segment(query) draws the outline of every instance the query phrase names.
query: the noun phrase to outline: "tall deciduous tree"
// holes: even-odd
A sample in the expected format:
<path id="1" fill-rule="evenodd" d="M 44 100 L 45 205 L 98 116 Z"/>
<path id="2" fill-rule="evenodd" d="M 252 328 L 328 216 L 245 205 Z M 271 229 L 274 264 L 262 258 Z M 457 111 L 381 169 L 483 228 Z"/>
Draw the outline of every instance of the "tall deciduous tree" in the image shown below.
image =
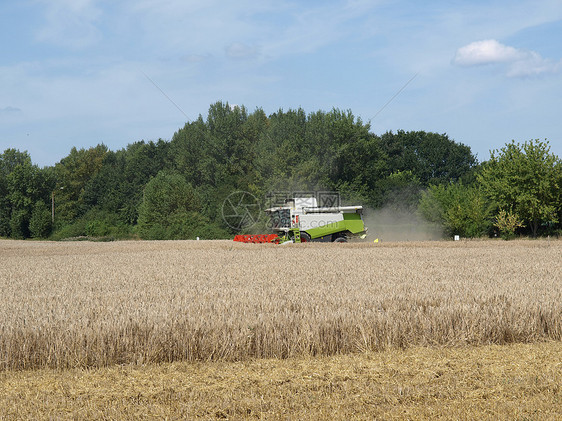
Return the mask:
<path id="1" fill-rule="evenodd" d="M 562 185 L 562 161 L 555 155 L 550 153 L 550 147 L 548 141 L 542 142 L 537 139 L 520 144 L 513 141 L 499 150 L 492 151 L 490 160 L 483 167 L 478 179 L 489 198 L 490 197 L 500 210 L 511 211 L 518 215 L 531 230 L 535 237 L 541 224 L 557 223 L 562 201 L 561 191 Z"/>
<path id="2" fill-rule="evenodd" d="M 150 180 L 145 188 L 142 202 L 139 208 L 138 231 L 142 238 L 155 239 L 184 238 L 189 237 L 189 233 L 183 232 L 182 225 L 190 220 L 199 208 L 199 201 L 193 188 L 181 174 L 160 171 L 157 176 Z"/>
<path id="3" fill-rule="evenodd" d="M 29 223 L 29 231 L 31 236 L 35 238 L 46 238 L 51 232 L 52 227 L 51 210 L 49 206 L 43 201 L 39 200 L 34 206 L 32 211 L 31 216 Z"/>
<path id="4" fill-rule="evenodd" d="M 29 236 L 29 224 L 34 204 L 38 201 L 48 202 L 54 183 L 51 172 L 47 169 L 41 169 L 36 165 L 32 164 L 31 158 L 27 152 L 23 152 L 13 149 L 7 149 L 0 157 L 0 235 L 16 238 L 25 238 Z"/>
<path id="5" fill-rule="evenodd" d="M 55 169 L 58 187 L 57 192 L 58 199 L 57 214 L 60 220 L 71 221 L 85 212 L 84 201 L 82 196 L 89 181 L 97 174 L 101 167 L 105 156 L 108 152 L 108 148 L 105 145 L 101 144 L 88 149 L 77 149 L 73 147 L 69 155 L 56 164 Z"/>
<path id="6" fill-rule="evenodd" d="M 447 135 L 421 131 L 415 131 L 407 132 L 400 130 L 396 134 L 389 132 L 381 136 L 381 141 L 384 151 L 388 154 L 391 171 L 411 171 L 425 185 L 459 180 L 475 166 L 477 161 L 471 152 L 470 147 L 449 139 Z"/>

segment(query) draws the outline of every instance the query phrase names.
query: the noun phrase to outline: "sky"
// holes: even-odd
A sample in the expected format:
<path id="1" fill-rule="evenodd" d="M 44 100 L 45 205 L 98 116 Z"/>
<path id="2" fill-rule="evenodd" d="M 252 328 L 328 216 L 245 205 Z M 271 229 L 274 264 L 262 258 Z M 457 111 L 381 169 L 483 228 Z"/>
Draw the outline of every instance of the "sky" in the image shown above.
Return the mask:
<path id="1" fill-rule="evenodd" d="M 53 165 L 69 154 L 72 147 L 87 148 L 103 143 L 113 151 L 139 140 L 171 139 L 175 131 L 201 115 L 206 118 L 209 106 L 217 101 L 244 106 L 251 112 L 260 107 L 268 114 L 301 107 L 308 113 L 336 108 L 350 111 L 370 125 L 373 133 L 419 130 L 448 134 L 449 138 L 469 146 L 480 162 L 489 159 L 491 150 L 498 150 L 510 141 L 549 140 L 552 152 L 562 158 L 562 0 L 444 0 L 440 1 L 328 0 L 240 0 L 234 1 L 150 0 L 0 0 L 0 152 L 10 148 L 28 151 L 34 163 L 43 166 Z"/>

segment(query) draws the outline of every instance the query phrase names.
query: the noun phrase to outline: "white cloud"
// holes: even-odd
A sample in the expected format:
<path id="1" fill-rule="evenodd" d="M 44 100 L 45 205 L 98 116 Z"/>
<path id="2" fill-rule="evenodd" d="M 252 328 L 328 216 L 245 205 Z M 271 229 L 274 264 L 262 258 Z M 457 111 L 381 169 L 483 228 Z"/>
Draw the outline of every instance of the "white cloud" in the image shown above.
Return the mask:
<path id="1" fill-rule="evenodd" d="M 558 72 L 562 66 L 561 61 L 556 62 L 552 60 L 546 59 L 536 52 L 527 50 L 520 49 L 502 44 L 496 40 L 491 39 L 471 43 L 458 49 L 453 60 L 453 64 L 466 67 L 473 66 L 503 63 L 508 64 L 507 75 L 511 77 L 525 77 Z"/>
<path id="2" fill-rule="evenodd" d="M 463 66 L 468 66 L 517 61 L 523 58 L 525 54 L 513 47 L 503 45 L 494 39 L 474 42 L 458 49 L 454 59 L 454 63 Z"/>
<path id="3" fill-rule="evenodd" d="M 528 56 L 522 60 L 514 61 L 511 65 L 507 73 L 508 76 L 513 77 L 518 77 L 537 76 L 543 74 L 549 74 L 558 73 L 562 68 L 562 61 L 558 61 L 558 62 L 541 57 L 538 53 L 533 52 L 529 52 Z"/>

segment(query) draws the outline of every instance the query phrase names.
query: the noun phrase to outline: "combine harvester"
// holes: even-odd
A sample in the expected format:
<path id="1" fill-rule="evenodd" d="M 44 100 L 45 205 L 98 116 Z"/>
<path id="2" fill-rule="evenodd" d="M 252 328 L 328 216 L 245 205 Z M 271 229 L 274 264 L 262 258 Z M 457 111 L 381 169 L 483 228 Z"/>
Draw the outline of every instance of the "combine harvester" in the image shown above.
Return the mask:
<path id="1" fill-rule="evenodd" d="M 323 242 L 347 242 L 348 238 L 355 237 L 365 238 L 367 229 L 362 219 L 362 206 L 318 207 L 316 197 L 308 198 L 295 198 L 286 202 L 284 206 L 270 208 L 265 210 L 269 217 L 272 229 L 278 233 L 271 234 L 245 235 L 236 235 L 234 241 L 249 243 L 273 243 L 277 244 L 288 243 L 297 243 L 314 241 Z"/>

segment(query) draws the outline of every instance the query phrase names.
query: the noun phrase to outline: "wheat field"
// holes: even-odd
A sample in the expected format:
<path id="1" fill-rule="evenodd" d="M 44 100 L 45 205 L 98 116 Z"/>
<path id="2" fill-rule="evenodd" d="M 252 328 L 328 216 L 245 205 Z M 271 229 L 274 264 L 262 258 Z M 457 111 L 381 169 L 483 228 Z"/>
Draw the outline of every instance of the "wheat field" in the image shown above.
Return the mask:
<path id="1" fill-rule="evenodd" d="M 485 241 L 386 243 L 262 245 L 217 241 L 116 242 L 112 243 L 0 241 L 0 319 L 0 370 L 101 367 L 122 364 L 141 364 L 180 361 L 243 361 L 255 358 L 281 358 L 335 355 L 434 345 L 453 347 L 560 340 L 562 335 L 562 240 L 520 240 L 511 242 Z"/>

